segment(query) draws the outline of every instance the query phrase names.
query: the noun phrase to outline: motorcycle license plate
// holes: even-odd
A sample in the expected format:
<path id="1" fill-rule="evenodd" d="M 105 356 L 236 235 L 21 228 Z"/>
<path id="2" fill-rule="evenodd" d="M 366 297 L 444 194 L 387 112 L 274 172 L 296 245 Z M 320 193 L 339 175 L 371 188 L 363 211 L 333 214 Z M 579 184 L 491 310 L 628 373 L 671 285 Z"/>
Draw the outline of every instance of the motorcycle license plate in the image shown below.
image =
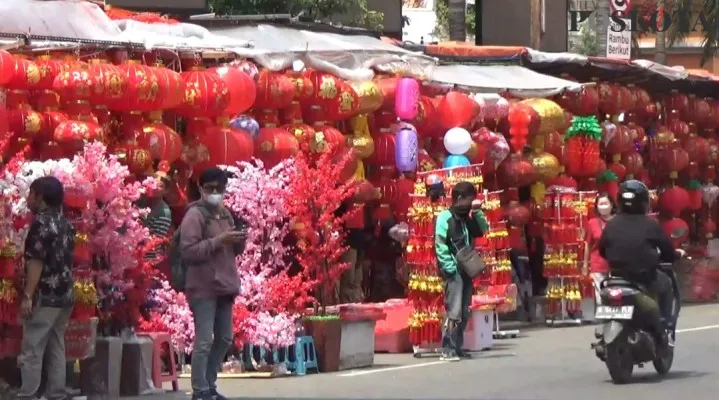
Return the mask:
<path id="1" fill-rule="evenodd" d="M 598 306 L 595 315 L 595 319 L 623 319 L 628 320 L 632 318 L 634 309 L 634 306 Z"/>

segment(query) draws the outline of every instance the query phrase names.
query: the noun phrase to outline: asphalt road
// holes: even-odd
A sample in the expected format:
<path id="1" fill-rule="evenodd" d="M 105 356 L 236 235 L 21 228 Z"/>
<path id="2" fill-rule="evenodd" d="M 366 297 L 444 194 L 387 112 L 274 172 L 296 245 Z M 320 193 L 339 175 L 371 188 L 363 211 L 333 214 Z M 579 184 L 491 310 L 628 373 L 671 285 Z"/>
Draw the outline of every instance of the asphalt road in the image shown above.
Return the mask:
<path id="1" fill-rule="evenodd" d="M 476 354 L 474 359 L 453 363 L 446 363 L 431 358 L 416 360 L 410 355 L 376 355 L 376 366 L 371 369 L 265 380 L 246 379 L 224 380 L 219 384 L 221 393 L 234 399 L 335 399 L 339 400 L 366 399 L 527 400 L 583 400 L 624 398 L 635 400 L 676 400 L 687 396 L 699 400 L 719 399 L 719 305 L 686 306 L 682 311 L 674 365 L 669 375 L 662 380 L 658 378 L 651 365 L 635 370 L 636 381 L 628 385 L 616 386 L 611 383 L 605 367 L 590 349 L 594 327 L 547 328 L 526 330 L 521 338 L 496 342 L 493 350 Z M 181 387 L 189 390 L 189 382 L 182 380 Z"/>

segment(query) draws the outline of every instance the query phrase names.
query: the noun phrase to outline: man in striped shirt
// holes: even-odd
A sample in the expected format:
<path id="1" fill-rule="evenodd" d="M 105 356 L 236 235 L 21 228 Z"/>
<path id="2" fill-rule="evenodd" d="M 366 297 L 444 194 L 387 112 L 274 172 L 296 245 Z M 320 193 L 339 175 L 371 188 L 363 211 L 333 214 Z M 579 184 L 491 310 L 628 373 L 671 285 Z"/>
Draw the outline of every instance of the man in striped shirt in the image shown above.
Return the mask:
<path id="1" fill-rule="evenodd" d="M 157 181 L 157 190 L 147 197 L 146 202 L 143 206 L 149 208 L 150 212 L 144 220 L 144 224 L 149 230 L 153 238 L 168 238 L 172 223 L 172 217 L 170 208 L 164 200 L 166 189 L 170 183 L 169 177 L 166 173 L 157 171 L 154 176 Z M 163 245 L 148 252 L 145 256 L 145 260 L 153 260 L 165 255 L 167 246 Z"/>

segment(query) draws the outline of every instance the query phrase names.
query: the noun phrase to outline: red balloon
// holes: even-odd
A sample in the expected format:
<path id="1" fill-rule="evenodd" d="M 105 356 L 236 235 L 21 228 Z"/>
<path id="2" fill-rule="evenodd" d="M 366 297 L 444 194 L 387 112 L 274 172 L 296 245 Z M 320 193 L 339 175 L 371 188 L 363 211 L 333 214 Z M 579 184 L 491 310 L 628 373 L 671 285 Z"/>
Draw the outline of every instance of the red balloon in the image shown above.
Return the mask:
<path id="1" fill-rule="evenodd" d="M 460 92 L 453 91 L 444 96 L 439 105 L 439 121 L 441 126 L 445 131 L 455 127 L 468 127 L 479 112 L 479 105 L 465 94 Z"/>

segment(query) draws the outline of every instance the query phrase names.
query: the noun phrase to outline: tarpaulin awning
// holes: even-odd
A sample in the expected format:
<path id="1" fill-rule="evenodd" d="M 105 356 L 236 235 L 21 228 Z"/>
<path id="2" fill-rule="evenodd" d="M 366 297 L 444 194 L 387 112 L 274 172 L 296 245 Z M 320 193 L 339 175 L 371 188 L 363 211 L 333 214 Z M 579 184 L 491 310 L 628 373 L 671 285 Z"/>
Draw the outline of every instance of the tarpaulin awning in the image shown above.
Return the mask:
<path id="1" fill-rule="evenodd" d="M 355 80 L 366 80 L 373 76 L 372 68 L 385 72 L 401 73 L 424 79 L 430 78 L 437 60 L 421 53 L 407 50 L 371 36 L 359 35 L 345 35 L 333 33 L 323 33 L 268 24 L 210 28 L 211 32 L 222 36 L 250 41 L 257 50 L 251 52 L 253 58 L 267 68 L 274 70 L 289 68 L 295 60 L 300 60 L 313 67 L 328 71 L 346 79 Z"/>
<path id="2" fill-rule="evenodd" d="M 432 81 L 438 83 L 455 85 L 472 89 L 479 92 L 487 92 L 491 93 L 508 92 L 517 97 L 527 98 L 536 97 L 548 97 L 566 91 L 574 91 L 582 89 L 582 85 L 576 82 L 570 81 L 539 73 L 520 66 L 505 66 L 495 65 L 491 66 L 471 65 L 443 65 L 435 68 Z"/>

